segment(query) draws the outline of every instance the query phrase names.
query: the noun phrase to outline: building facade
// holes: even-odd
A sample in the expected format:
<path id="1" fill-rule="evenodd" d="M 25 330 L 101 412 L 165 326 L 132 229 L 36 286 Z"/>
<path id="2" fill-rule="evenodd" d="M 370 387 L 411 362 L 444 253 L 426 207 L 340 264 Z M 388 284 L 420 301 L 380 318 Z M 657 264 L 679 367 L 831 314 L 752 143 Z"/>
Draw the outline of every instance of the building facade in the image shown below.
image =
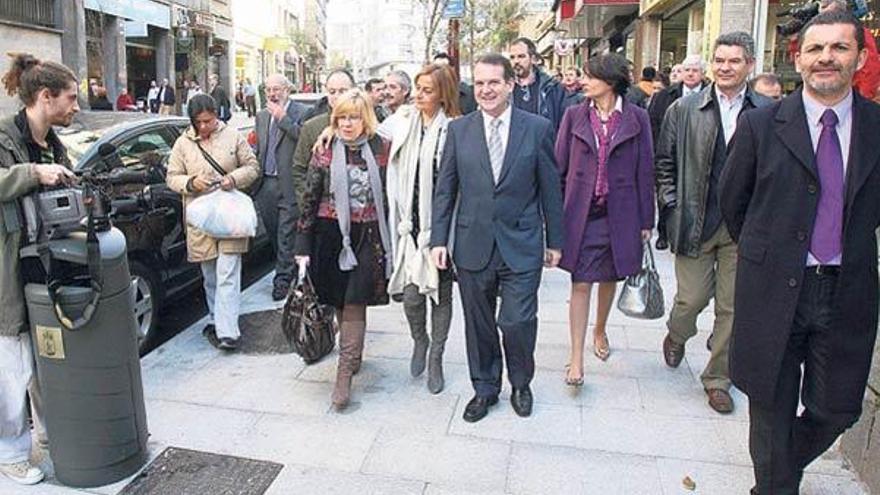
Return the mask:
<path id="1" fill-rule="evenodd" d="M 328 29 L 328 61 L 334 65 L 348 65 L 358 81 L 362 82 L 373 77 L 382 77 L 392 70 L 403 70 L 413 76 L 424 63 L 425 51 L 424 14 L 419 2 L 407 0 L 335 0 L 330 4 L 331 14 Z"/>

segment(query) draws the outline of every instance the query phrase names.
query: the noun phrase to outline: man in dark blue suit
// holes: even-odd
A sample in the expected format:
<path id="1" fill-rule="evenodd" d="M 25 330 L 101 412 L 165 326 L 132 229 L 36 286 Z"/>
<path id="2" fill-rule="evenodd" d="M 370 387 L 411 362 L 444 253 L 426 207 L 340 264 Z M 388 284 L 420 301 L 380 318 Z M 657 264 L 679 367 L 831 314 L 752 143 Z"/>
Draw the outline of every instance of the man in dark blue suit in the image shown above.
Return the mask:
<path id="1" fill-rule="evenodd" d="M 467 422 L 479 421 L 497 401 L 501 388 L 503 361 L 496 326 L 504 333 L 503 344 L 512 391 L 511 402 L 516 413 L 524 417 L 531 414 L 533 398 L 529 386 L 534 374 L 534 352 L 537 330 L 537 294 L 543 266 L 556 267 L 560 259 L 563 240 L 561 225 L 562 207 L 560 182 L 553 155 L 555 128 L 549 120 L 512 107 L 510 103 L 514 74 L 510 61 L 500 55 L 490 54 L 479 58 L 474 68 L 474 92 L 480 111 L 450 122 L 434 198 L 431 243 L 434 262 L 442 269 L 448 266 L 450 253 L 446 248 L 454 234 L 452 261 L 457 269 L 465 316 L 467 353 L 471 379 L 476 393 L 463 412 Z M 500 310 L 496 319 L 496 304 L 500 294 Z"/>

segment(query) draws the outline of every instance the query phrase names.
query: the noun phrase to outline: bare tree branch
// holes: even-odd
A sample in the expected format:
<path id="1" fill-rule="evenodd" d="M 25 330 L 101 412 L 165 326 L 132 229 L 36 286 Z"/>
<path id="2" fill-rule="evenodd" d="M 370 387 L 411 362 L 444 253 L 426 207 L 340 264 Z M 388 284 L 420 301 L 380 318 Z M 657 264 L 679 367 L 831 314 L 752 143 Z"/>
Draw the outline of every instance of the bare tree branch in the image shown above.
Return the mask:
<path id="1" fill-rule="evenodd" d="M 425 18 L 424 33 L 426 42 L 425 47 L 424 58 L 425 64 L 431 61 L 431 50 L 435 35 L 437 31 L 439 24 L 442 19 L 442 14 L 447 4 L 448 0 L 418 0 L 425 14 Z"/>

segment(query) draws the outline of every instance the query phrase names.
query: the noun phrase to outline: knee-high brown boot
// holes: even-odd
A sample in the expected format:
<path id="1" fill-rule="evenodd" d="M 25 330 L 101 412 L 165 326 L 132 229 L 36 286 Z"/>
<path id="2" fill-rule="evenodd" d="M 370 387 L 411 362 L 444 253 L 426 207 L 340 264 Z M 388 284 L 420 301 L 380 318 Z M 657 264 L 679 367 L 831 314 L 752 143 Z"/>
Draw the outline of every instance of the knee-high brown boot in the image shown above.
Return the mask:
<path id="1" fill-rule="evenodd" d="M 339 345 L 339 356 L 336 380 L 331 398 L 333 406 L 336 410 L 341 410 L 347 407 L 350 401 L 352 376 L 360 360 L 363 351 L 365 331 L 365 322 L 342 322 L 340 330 Z"/>

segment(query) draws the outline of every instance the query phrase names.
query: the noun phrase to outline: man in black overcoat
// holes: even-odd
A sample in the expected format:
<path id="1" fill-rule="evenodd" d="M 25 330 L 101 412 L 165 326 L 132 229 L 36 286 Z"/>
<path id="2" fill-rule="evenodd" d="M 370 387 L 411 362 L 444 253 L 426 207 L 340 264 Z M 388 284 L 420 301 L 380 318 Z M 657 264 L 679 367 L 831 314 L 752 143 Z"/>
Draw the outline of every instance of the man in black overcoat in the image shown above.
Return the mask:
<path id="1" fill-rule="evenodd" d="M 730 350 L 731 378 L 750 398 L 750 448 L 756 480 L 752 494 L 797 494 L 805 467 L 824 452 L 860 415 L 878 324 L 878 283 L 876 229 L 880 223 L 880 148 L 875 141 L 880 122 L 880 108 L 852 91 L 852 76 L 866 59 L 861 23 L 845 12 L 816 15 L 802 30 L 796 59 L 804 87 L 778 103 L 742 115 L 721 180 L 720 198 L 723 217 L 738 247 L 734 326 Z M 799 400 L 806 408 L 797 415 Z"/>

